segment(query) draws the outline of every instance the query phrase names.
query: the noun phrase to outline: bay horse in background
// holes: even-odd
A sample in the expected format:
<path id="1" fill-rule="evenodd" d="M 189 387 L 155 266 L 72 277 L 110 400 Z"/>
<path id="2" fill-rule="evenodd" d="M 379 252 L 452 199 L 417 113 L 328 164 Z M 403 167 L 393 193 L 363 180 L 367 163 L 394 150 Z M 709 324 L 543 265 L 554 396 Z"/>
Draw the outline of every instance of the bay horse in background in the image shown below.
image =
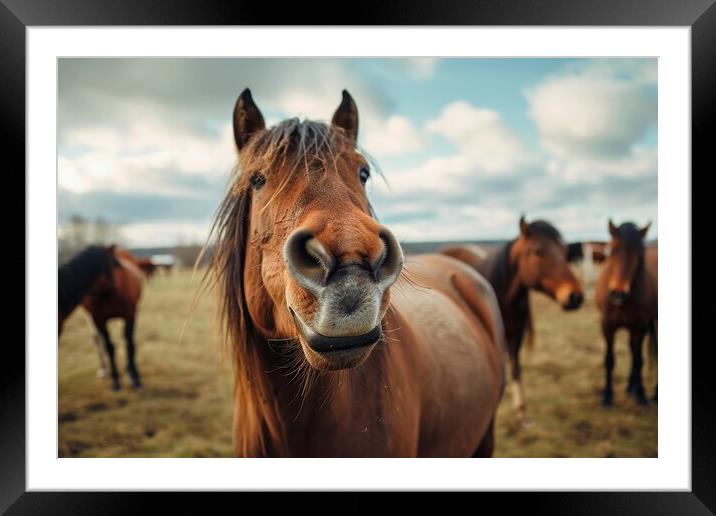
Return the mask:
<path id="1" fill-rule="evenodd" d="M 648 333 L 650 356 L 656 361 L 657 347 L 658 292 L 658 247 L 645 247 L 644 240 L 651 224 L 641 228 L 630 222 L 622 224 L 617 228 L 610 219 L 608 226 L 611 237 L 611 252 L 601 272 L 596 285 L 596 302 L 601 315 L 601 324 L 606 344 L 605 365 L 606 380 L 603 395 L 603 404 L 610 407 L 613 403 L 613 383 L 612 374 L 615 363 L 614 354 L 614 340 L 616 329 L 625 328 L 629 331 L 632 362 L 626 393 L 634 395 L 639 404 L 648 404 L 642 379 L 642 367 L 643 363 L 642 350 L 644 338 Z M 652 400 L 657 401 L 657 387 Z"/>
<path id="2" fill-rule="evenodd" d="M 135 348 L 134 333 L 137 305 L 141 295 L 142 285 L 142 273 L 137 265 L 127 257 L 128 251 L 114 246 L 105 247 L 97 246 L 90 246 L 58 269 L 58 337 L 61 333 L 64 321 L 80 305 L 85 308 L 91 317 L 109 360 L 113 390 L 119 390 L 121 386 L 115 360 L 115 351 L 107 327 L 108 319 L 119 318 L 124 319 L 124 335 L 127 348 L 127 369 L 134 388 L 140 388 L 142 384 L 135 360 Z M 104 357 L 100 349 L 100 364 L 104 369 Z"/>
<path id="3" fill-rule="evenodd" d="M 517 238 L 489 252 L 477 246 L 469 245 L 443 247 L 440 252 L 461 260 L 480 272 L 490 283 L 496 292 L 504 324 L 511 368 L 513 403 L 522 421 L 526 421 L 526 404 L 521 382 L 521 370 L 519 354 L 523 338 L 527 333 L 528 345 L 532 344 L 534 333 L 528 291 L 533 290 L 544 293 L 560 304 L 564 310 L 576 310 L 583 302 L 583 293 L 578 280 L 574 277 L 567 261 L 566 247 L 558 230 L 547 221 L 538 220 L 528 224 L 523 215 L 519 222 L 520 233 Z"/>
<path id="4" fill-rule="evenodd" d="M 489 284 L 468 266 L 442 255 L 416 256 L 403 268 L 403 255 L 396 237 L 373 217 L 364 187 L 370 176 L 370 164 L 357 148 L 358 112 L 352 97 L 345 91 L 330 124 L 290 118 L 268 129 L 248 89 L 238 97 L 232 123 L 239 156 L 238 171 L 213 223 L 216 245 L 208 278 L 217 281 L 220 311 L 234 356 L 235 379 L 234 444 L 238 456 L 333 456 L 337 457 L 436 456 L 491 456 L 494 418 L 503 388 L 503 330 L 496 298 Z"/>

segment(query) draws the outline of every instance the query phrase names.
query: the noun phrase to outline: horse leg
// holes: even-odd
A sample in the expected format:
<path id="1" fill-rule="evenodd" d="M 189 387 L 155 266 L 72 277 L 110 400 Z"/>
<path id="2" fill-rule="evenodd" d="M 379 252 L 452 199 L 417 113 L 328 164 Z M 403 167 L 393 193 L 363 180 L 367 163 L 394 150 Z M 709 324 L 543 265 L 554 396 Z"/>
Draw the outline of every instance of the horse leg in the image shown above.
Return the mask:
<path id="1" fill-rule="evenodd" d="M 636 398 L 638 403 L 644 405 L 647 401 L 642 381 L 642 373 L 643 361 L 642 346 L 644 337 L 646 332 L 643 328 L 630 329 L 630 346 L 632 357 L 632 366 L 629 380 L 629 384 L 633 386 L 632 391 Z"/>
<path id="2" fill-rule="evenodd" d="M 603 325 L 603 332 L 606 344 L 605 363 L 605 385 L 602 402 L 604 406 L 611 406 L 613 403 L 613 395 L 612 374 L 615 363 L 614 354 L 614 341 L 615 329 L 607 325 Z"/>
<path id="3" fill-rule="evenodd" d="M 118 371 L 116 366 L 115 355 L 115 348 L 110 338 L 106 323 L 106 321 L 100 321 L 94 320 L 100 335 L 105 344 L 105 348 L 110 364 L 110 369 L 112 380 L 112 386 L 113 390 L 119 390 L 121 386 L 120 383 Z"/>
<path id="4" fill-rule="evenodd" d="M 102 337 L 97 333 L 93 334 L 93 338 L 96 344 L 98 353 L 99 361 L 99 368 L 97 372 L 97 378 L 106 378 L 108 371 L 103 349 L 102 346 Z"/>
<path id="5" fill-rule="evenodd" d="M 142 385 L 139 373 L 135 361 L 134 323 L 135 322 L 134 317 L 126 319 L 125 324 L 125 334 L 124 332 L 127 348 L 127 356 L 128 364 L 127 369 L 132 381 L 134 389 L 139 389 Z"/>
<path id="6" fill-rule="evenodd" d="M 105 378 L 108 373 L 107 366 L 104 354 L 102 339 L 99 330 L 97 326 L 88 314 L 86 319 L 90 328 L 90 330 L 93 334 L 93 339 L 97 347 L 98 356 L 99 360 L 99 368 L 97 371 L 97 378 Z M 86 312 L 83 313 L 87 314 Z"/>
<path id="7" fill-rule="evenodd" d="M 508 340 L 512 382 L 511 383 L 511 389 L 513 401 L 513 406 L 518 415 L 521 424 L 529 423 L 526 411 L 526 405 L 521 380 L 521 366 L 519 360 L 519 350 L 521 337 L 515 336 Z"/>
<path id="8" fill-rule="evenodd" d="M 488 458 L 492 457 L 494 450 L 494 417 L 490 422 L 490 423 L 486 432 L 482 439 L 478 448 L 473 455 L 474 458 Z"/>

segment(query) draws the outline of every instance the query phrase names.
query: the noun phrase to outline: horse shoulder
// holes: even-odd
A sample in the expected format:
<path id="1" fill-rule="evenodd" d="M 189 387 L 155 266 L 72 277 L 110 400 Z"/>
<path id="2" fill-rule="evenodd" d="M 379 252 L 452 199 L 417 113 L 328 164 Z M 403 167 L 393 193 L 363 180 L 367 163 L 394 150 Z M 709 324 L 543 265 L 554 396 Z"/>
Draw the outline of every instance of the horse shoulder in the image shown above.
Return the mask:
<path id="1" fill-rule="evenodd" d="M 143 274 L 139 267 L 135 264 L 133 260 L 117 256 L 120 266 L 114 269 L 114 279 L 116 288 L 119 295 L 134 303 L 138 301 L 141 295 Z"/>
<path id="2" fill-rule="evenodd" d="M 440 254 L 424 255 L 419 258 L 424 271 L 422 275 L 430 288 L 440 291 L 454 302 L 455 308 L 463 312 L 471 323 L 473 329 L 486 335 L 491 344 L 484 347 L 492 352 L 501 353 L 506 350 L 504 338 L 504 328 L 497 297 L 491 285 L 482 275 L 469 265 L 456 258 Z"/>

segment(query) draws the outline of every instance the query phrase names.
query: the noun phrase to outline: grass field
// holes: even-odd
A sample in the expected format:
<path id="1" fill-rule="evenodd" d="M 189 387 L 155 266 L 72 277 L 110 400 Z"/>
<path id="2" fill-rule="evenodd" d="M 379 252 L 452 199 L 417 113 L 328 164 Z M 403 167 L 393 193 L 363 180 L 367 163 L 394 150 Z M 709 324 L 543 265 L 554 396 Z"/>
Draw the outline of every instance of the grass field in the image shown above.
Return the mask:
<path id="1" fill-rule="evenodd" d="M 188 271 L 154 278 L 146 285 L 137 322 L 137 361 L 145 387 L 135 393 L 125 377 L 121 392 L 112 392 L 108 379 L 97 377 L 98 357 L 89 318 L 78 309 L 67 322 L 59 343 L 59 457 L 213 457 L 232 456 L 231 432 L 232 418 L 231 366 L 222 364 L 220 348 L 215 337 L 213 296 L 205 296 L 188 322 L 187 318 L 196 285 Z M 641 407 L 624 394 L 630 363 L 626 334 L 619 333 L 616 346 L 615 403 L 611 409 L 601 408 L 600 397 L 603 380 L 603 344 L 599 330 L 598 317 L 592 298 L 577 312 L 566 313 L 544 296 L 533 296 L 536 336 L 534 351 L 523 351 L 523 381 L 532 423 L 529 427 L 518 426 L 508 390 L 498 411 L 495 457 L 657 457 L 657 405 Z M 124 369 L 125 359 L 121 323 L 115 320 L 109 327 L 116 346 L 120 370 Z M 657 375 L 646 367 L 645 386 L 652 394 Z"/>

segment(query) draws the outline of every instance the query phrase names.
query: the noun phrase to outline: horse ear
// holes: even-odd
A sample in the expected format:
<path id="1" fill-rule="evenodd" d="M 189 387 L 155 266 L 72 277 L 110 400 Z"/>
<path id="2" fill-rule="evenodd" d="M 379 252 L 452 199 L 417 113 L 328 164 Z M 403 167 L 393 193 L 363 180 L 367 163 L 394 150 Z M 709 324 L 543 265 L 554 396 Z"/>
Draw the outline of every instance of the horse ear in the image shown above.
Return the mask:
<path id="1" fill-rule="evenodd" d="M 617 227 L 613 223 L 612 219 L 609 219 L 608 224 L 609 232 L 612 237 L 617 237 L 618 235 Z"/>
<path id="2" fill-rule="evenodd" d="M 646 236 L 649 229 L 651 225 L 651 222 L 648 222 L 644 228 L 640 229 L 641 238 L 644 239 Z"/>
<path id="3" fill-rule="evenodd" d="M 236 145 L 239 151 L 246 145 L 252 135 L 265 129 L 265 122 L 262 114 L 254 102 L 250 91 L 247 87 L 239 96 L 235 105 L 233 115 L 233 128 Z"/>
<path id="4" fill-rule="evenodd" d="M 352 97 L 347 90 L 343 90 L 342 95 L 342 101 L 333 116 L 332 121 L 332 125 L 342 128 L 348 137 L 355 142 L 357 140 L 358 124 L 358 114 L 357 107 Z"/>
<path id="5" fill-rule="evenodd" d="M 525 218 L 525 216 L 523 213 L 520 217 L 519 223 L 520 231 L 522 235 L 527 236 L 528 230 L 528 224 Z"/>

